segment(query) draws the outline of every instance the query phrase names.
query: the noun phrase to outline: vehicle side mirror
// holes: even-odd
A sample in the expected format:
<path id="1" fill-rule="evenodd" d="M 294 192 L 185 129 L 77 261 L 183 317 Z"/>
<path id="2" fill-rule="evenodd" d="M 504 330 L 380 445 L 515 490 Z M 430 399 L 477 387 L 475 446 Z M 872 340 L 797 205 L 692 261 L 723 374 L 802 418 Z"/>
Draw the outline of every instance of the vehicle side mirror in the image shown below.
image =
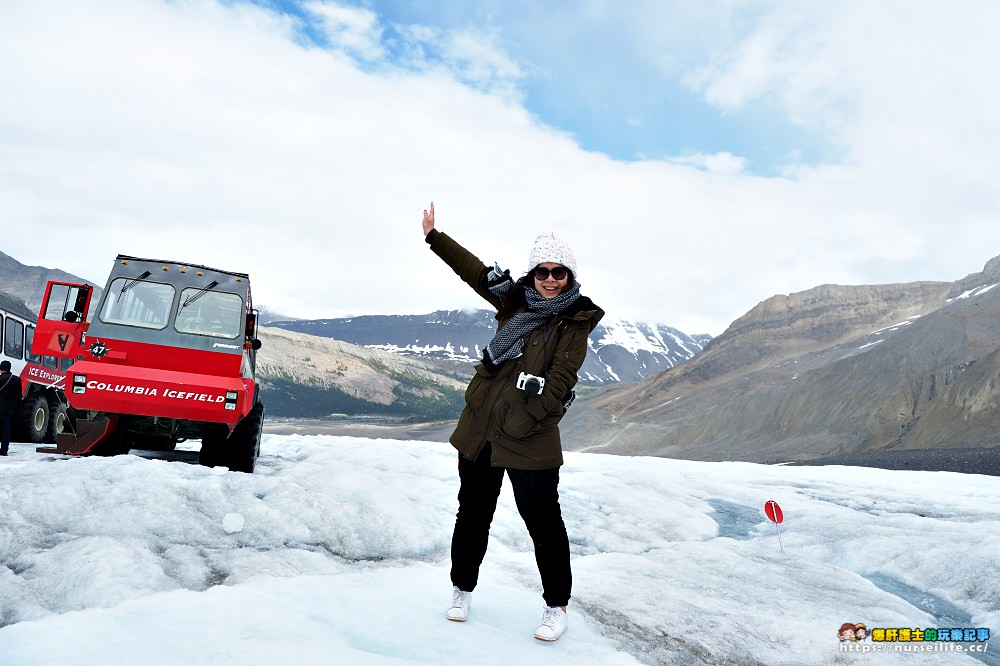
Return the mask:
<path id="1" fill-rule="evenodd" d="M 261 342 L 256 335 L 257 313 L 255 310 L 247 314 L 245 322 L 245 339 L 244 348 L 249 349 L 258 350 L 261 346 Z"/>

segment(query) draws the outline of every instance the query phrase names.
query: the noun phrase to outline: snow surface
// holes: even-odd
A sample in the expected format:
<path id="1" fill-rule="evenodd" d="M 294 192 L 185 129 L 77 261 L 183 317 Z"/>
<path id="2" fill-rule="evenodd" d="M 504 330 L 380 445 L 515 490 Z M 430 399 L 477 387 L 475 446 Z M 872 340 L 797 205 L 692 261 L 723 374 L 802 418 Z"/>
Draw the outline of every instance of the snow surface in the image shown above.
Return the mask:
<path id="1" fill-rule="evenodd" d="M 843 622 L 864 622 L 869 628 L 1000 627 L 1000 478 L 952 473 L 697 462 L 568 452 L 561 477 L 561 501 L 572 544 L 574 579 L 569 630 L 560 642 L 545 645 L 532 637 L 542 612 L 539 581 L 528 538 L 506 483 L 468 623 L 449 623 L 443 616 L 450 599 L 449 544 L 457 503 L 456 455 L 448 444 L 298 435 L 265 435 L 257 474 L 247 475 L 188 464 L 194 456 L 182 450 L 167 461 L 152 454 L 69 459 L 16 443 L 0 466 L 0 664 L 7 666 L 81 665 L 314 664 L 634 664 L 639 663 L 828 664 L 867 663 L 871 655 L 841 653 L 836 632 Z M 964 654 L 879 654 L 879 663 L 998 663 L 990 651 L 978 660 Z M 763 505 L 773 498 L 785 512 L 780 531 L 764 517 Z"/>

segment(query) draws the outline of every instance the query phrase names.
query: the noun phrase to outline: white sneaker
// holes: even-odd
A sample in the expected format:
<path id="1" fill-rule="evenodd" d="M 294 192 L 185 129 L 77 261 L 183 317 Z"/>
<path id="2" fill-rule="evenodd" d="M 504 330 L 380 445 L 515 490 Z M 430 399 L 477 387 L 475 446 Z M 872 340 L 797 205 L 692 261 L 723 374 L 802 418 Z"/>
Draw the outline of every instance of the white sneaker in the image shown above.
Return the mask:
<path id="1" fill-rule="evenodd" d="M 549 606 L 544 609 L 542 623 L 534 633 L 536 639 L 549 642 L 558 640 L 565 632 L 568 625 L 567 614 L 560 606 Z"/>
<path id="2" fill-rule="evenodd" d="M 471 592 L 467 592 L 460 590 L 457 586 L 453 586 L 453 598 L 452 603 L 446 614 L 448 620 L 459 622 L 463 622 L 467 620 L 471 603 Z"/>

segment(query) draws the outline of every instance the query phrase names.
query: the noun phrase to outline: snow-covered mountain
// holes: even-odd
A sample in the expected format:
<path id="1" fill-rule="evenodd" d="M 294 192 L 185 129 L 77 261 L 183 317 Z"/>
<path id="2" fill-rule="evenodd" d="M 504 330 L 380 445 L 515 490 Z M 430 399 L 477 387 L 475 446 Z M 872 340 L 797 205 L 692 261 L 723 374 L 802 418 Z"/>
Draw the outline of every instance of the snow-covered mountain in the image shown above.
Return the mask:
<path id="1" fill-rule="evenodd" d="M 482 350 L 495 334 L 496 323 L 492 312 L 485 310 L 467 311 L 443 310 L 424 315 L 376 315 L 330 319 L 270 321 L 269 326 L 340 340 L 354 344 L 407 356 L 467 363 L 481 358 Z M 640 381 L 689 359 L 701 351 L 710 339 L 707 334 L 689 335 L 667 325 L 615 320 L 606 318 L 589 337 L 590 350 L 580 373 L 580 383 L 594 385 Z"/>

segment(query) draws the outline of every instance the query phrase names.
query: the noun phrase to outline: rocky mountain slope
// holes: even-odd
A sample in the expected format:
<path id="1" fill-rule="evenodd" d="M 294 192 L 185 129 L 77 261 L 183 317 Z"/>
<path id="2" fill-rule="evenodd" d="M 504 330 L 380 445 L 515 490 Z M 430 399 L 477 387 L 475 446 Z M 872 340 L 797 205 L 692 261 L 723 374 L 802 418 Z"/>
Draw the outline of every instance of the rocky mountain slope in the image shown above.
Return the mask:
<path id="1" fill-rule="evenodd" d="M 409 357 L 451 361 L 466 365 L 481 358 L 482 350 L 492 338 L 497 327 L 492 312 L 485 310 L 470 311 L 438 311 L 424 315 L 382 315 L 316 320 L 272 321 L 271 326 L 340 340 Z M 600 324 L 590 336 L 590 350 L 580 373 L 580 384 L 594 386 L 642 380 L 685 361 L 700 352 L 711 336 L 705 335 L 689 335 L 669 326 L 608 319 Z"/>
<path id="2" fill-rule="evenodd" d="M 472 369 L 420 359 L 412 359 L 335 340 L 263 326 L 257 329 L 262 345 L 257 357 L 257 369 L 268 414 L 274 416 L 319 418 L 362 415 L 424 420 L 457 418 L 463 404 L 464 391 Z"/>
<path id="3" fill-rule="evenodd" d="M 34 321 L 37 316 L 37 312 L 28 307 L 23 300 L 19 298 L 0 291 L 0 309 L 21 317 L 29 321 Z"/>
<path id="4" fill-rule="evenodd" d="M 636 385 L 607 389 L 575 406 L 564 421 L 564 443 L 572 448 L 708 460 L 745 460 L 763 462 L 811 459 L 854 452 L 917 448 L 996 446 L 1000 440 L 1000 288 L 1000 257 L 989 261 L 983 270 L 954 283 L 928 282 L 873 286 L 821 286 L 801 293 L 771 297 L 742 316 L 692 360 Z"/>
<path id="5" fill-rule="evenodd" d="M 99 298 L 101 291 L 99 286 L 58 269 L 52 269 L 39 266 L 27 266 L 0 251 L 0 290 L 6 294 L 22 300 L 31 311 L 37 313 L 41 305 L 46 285 L 49 280 L 57 280 L 90 284 L 95 287 L 94 300 Z M 109 259 L 109 270 L 112 263 Z"/>

